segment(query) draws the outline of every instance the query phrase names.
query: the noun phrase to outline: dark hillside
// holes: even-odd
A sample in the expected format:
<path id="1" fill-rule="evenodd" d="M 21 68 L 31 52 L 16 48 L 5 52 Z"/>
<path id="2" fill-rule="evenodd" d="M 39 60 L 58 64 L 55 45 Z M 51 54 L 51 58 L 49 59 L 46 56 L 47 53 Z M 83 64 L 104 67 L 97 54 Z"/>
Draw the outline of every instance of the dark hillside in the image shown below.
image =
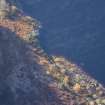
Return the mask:
<path id="1" fill-rule="evenodd" d="M 0 94 L 0 104 L 2 105 L 6 104 L 4 105 L 34 105 L 32 104 L 39 105 L 44 105 L 45 103 L 48 105 L 52 105 L 55 101 L 56 105 L 62 105 L 59 103 L 59 99 L 57 100 L 56 94 L 53 92 L 54 95 L 50 97 L 47 96 L 52 92 L 50 91 L 52 90 L 48 89 L 48 84 L 46 83 L 40 82 L 42 81 L 40 77 L 36 77 L 35 74 L 39 73 L 39 76 L 43 76 L 43 72 L 38 64 L 32 59 L 27 59 L 32 55 L 27 54 L 29 51 L 28 47 L 27 49 L 28 44 L 18 37 L 17 37 L 15 33 L 12 32 L 8 29 L 6 29 L 2 27 L 0 27 Z M 51 97 L 52 101 L 50 99 Z"/>

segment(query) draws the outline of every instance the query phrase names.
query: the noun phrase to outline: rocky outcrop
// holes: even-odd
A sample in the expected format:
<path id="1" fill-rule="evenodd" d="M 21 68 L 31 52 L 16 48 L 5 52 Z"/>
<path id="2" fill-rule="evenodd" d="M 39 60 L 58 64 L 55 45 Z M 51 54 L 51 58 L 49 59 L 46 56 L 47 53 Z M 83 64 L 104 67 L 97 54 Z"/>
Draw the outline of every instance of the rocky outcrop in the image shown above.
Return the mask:
<path id="1" fill-rule="evenodd" d="M 32 25 L 30 25 L 31 23 L 30 24 L 29 23 L 27 23 L 28 21 L 24 22 L 23 20 L 20 19 L 20 20 L 15 20 L 15 21 L 9 20 L 9 19 L 3 19 L 3 20 L 0 20 L 0 26 L 10 29 L 12 32 L 15 32 L 18 36 L 21 37 L 22 39 L 24 39 L 24 40 L 29 40 L 32 36 L 30 35 L 34 31 L 35 32 L 35 30 L 37 30 L 37 25 L 35 25 L 34 27 Z M 37 35 L 34 33 L 34 34 Z M 34 37 L 34 35 L 33 36 Z M 24 17 L 25 18 L 25 17 Z M 31 37 L 30 37 L 31 36 Z M 29 38 L 30 37 L 30 38 Z"/>
<path id="2" fill-rule="evenodd" d="M 99 83 L 94 79 L 84 72 L 81 68 L 69 61 L 68 61 L 63 57 L 53 56 L 49 56 L 44 50 L 41 46 L 36 32 L 38 29 L 36 20 L 35 22 L 31 17 L 25 16 L 24 17 L 21 13 L 20 17 L 13 19 L 9 18 L 0 20 L 0 104 L 3 105 L 57 105 L 97 105 L 101 104 L 104 105 L 105 103 L 105 88 Z"/>

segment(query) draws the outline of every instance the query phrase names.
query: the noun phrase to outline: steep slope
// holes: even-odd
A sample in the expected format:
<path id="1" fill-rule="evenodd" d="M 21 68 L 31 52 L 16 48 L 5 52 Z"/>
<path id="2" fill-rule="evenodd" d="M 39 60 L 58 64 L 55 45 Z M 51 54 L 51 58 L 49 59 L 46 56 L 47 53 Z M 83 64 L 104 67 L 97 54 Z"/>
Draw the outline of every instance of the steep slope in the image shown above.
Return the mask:
<path id="1" fill-rule="evenodd" d="M 41 46 L 38 37 L 38 28 L 39 26 L 37 21 L 30 17 L 22 14 L 20 11 L 18 16 L 18 11 L 15 11 L 15 17 L 14 14 L 10 15 L 6 15 L 1 18 L 0 21 L 0 81 L 0 93 L 1 91 L 0 98 L 0 104 L 3 105 L 57 105 L 89 105 L 97 105 L 101 104 L 104 105 L 105 103 L 105 90 L 103 86 L 89 76 L 79 67 L 71 62 L 67 61 L 64 57 L 50 56 L 44 51 Z M 7 11 L 9 12 L 11 13 L 11 11 Z M 10 5 L 11 6 L 14 4 Z"/>

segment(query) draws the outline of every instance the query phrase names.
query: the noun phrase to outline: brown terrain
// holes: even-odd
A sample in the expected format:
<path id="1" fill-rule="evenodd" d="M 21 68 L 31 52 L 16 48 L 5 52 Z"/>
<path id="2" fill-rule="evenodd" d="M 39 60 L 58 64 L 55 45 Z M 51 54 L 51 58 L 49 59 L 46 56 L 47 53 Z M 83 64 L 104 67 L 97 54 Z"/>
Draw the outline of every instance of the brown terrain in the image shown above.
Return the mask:
<path id="1" fill-rule="evenodd" d="M 5 20 L 0 20 L 0 26 L 10 29 L 13 33 L 14 32 L 18 35 L 20 36 L 18 37 L 23 37 L 25 39 L 27 36 L 33 29 L 32 25 L 30 25 L 25 22 L 21 20 L 14 20 L 14 21 L 7 19 L 3 19 Z"/>

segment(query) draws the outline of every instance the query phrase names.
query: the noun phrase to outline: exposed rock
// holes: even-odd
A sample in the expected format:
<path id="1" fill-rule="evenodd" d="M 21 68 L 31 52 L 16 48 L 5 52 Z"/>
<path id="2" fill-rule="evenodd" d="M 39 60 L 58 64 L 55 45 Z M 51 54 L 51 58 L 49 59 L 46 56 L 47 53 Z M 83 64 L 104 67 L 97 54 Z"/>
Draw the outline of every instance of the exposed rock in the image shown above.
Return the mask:
<path id="1" fill-rule="evenodd" d="M 4 19 L 0 20 L 0 81 L 0 104 L 3 105 L 86 105 L 89 103 L 90 105 L 94 105 L 95 102 L 98 105 L 104 103 L 105 95 L 105 88 L 99 83 L 91 77 L 84 72 L 81 68 L 69 61 L 68 61 L 63 57 L 53 56 L 49 56 L 40 45 L 40 41 L 38 39 L 37 35 L 34 30 L 37 30 L 37 27 L 35 27 L 35 22 L 31 17 L 22 15 L 17 19 L 15 20 L 8 17 L 8 19 Z M 31 40 L 29 39 L 32 38 Z"/>

